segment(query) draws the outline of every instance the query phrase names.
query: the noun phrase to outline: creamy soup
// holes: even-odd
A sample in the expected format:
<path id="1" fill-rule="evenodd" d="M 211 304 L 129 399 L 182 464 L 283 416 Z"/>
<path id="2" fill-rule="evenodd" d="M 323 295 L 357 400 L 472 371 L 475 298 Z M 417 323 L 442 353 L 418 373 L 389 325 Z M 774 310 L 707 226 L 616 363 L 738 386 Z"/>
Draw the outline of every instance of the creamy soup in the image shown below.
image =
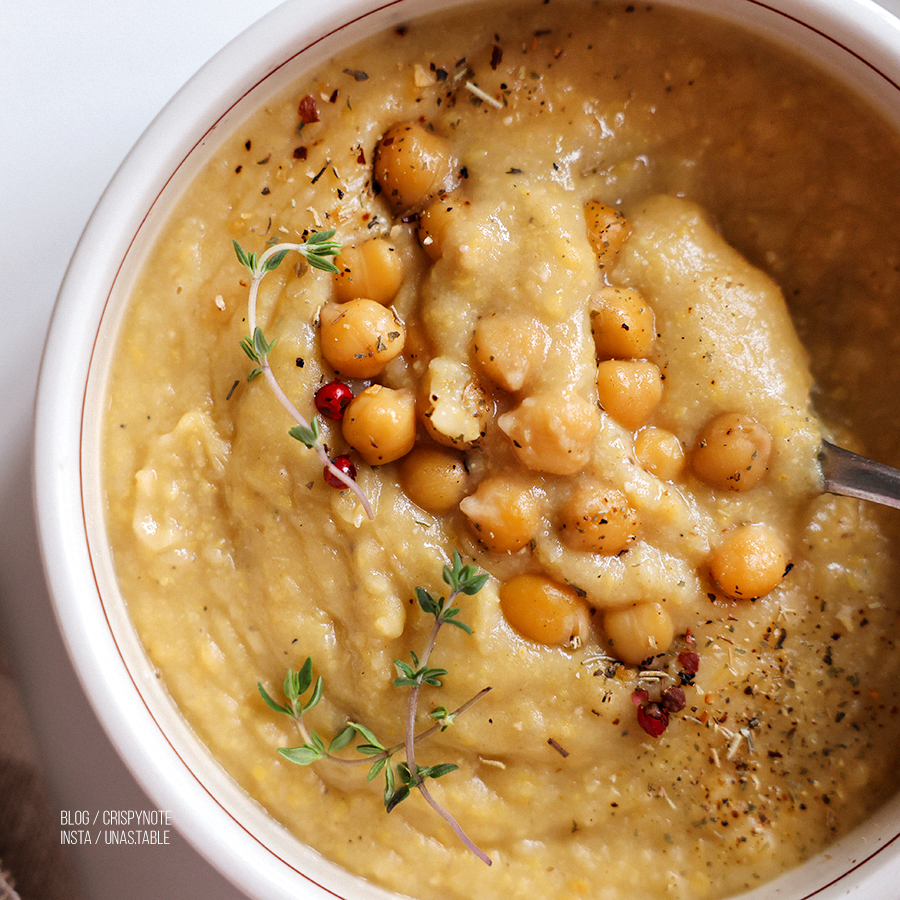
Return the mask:
<path id="1" fill-rule="evenodd" d="M 822 437 L 899 462 L 893 404 L 900 391 L 891 302 L 900 292 L 900 145 L 869 109 L 779 50 L 713 20 L 654 6 L 549 1 L 413 21 L 344 54 L 264 104 L 216 150 L 171 217 L 134 291 L 110 382 L 105 452 L 109 531 L 122 591 L 149 656 L 190 725 L 232 777 L 300 839 L 360 876 L 416 898 L 721 898 L 755 887 L 816 853 L 860 822 L 897 788 L 899 627 L 894 518 L 859 502 L 822 494 L 817 455 Z M 463 629 L 442 625 L 426 665 L 442 669 L 414 691 L 394 679 L 416 681 L 436 618 L 428 600 L 450 594 L 441 574 L 455 554 L 487 577 L 453 599 Z M 425 787 L 469 837 L 464 840 L 416 788 L 386 813 L 385 773 L 402 783 L 409 695 L 414 694 L 415 763 L 434 767 Z M 323 692 L 298 725 L 280 711 L 286 671 L 301 672 L 308 657 Z M 334 275 L 294 249 L 311 237 L 341 244 Z M 247 270 L 268 250 L 285 243 L 286 255 L 262 278 Z M 373 736 L 394 751 L 388 767 L 355 749 Z M 312 733 L 363 768 L 322 757 Z"/>

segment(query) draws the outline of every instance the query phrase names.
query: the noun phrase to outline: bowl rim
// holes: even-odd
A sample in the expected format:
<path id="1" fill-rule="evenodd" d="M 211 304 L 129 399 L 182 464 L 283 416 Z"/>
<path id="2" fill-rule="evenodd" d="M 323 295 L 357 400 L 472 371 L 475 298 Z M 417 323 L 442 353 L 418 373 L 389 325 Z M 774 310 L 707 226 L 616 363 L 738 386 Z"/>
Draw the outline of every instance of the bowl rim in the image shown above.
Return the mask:
<path id="1" fill-rule="evenodd" d="M 432 0 L 333 0 L 326 13 L 298 27 L 298 10 L 308 10 L 308 0 L 286 0 L 225 46 L 195 74 L 150 123 L 103 192 L 72 255 L 55 304 L 42 357 L 34 413 L 34 502 L 42 562 L 56 620 L 75 671 L 100 723 L 139 784 L 159 808 L 176 812 L 174 825 L 201 855 L 247 895 L 272 898 L 361 896 L 360 879 L 309 852 L 302 868 L 288 858 L 297 842 L 286 833 L 264 841 L 251 829 L 254 824 L 273 822 L 264 811 L 243 810 L 250 823 L 240 820 L 219 795 L 231 779 L 213 766 L 198 775 L 195 759 L 179 749 L 178 741 L 191 738 L 150 692 L 159 690 L 149 670 L 136 670 L 128 655 L 134 652 L 107 602 L 93 534 L 98 532 L 97 512 L 84 497 L 90 489 L 89 383 L 102 354 L 98 344 L 103 321 L 127 262 L 149 227 L 150 217 L 185 166 L 228 122 L 231 114 L 289 64 L 327 43 L 399 14 L 405 18 L 433 8 Z M 900 125 L 900 21 L 871 0 L 724 0 L 752 20 L 761 9 L 832 44 L 840 58 L 851 57 L 883 83 Z M 866 868 L 866 877 L 876 878 L 900 834 L 900 821 L 890 839 L 864 852 L 846 870 L 802 895 L 827 900 L 852 885 L 847 879 Z M 663 0 L 667 4 L 709 12 L 709 0 Z M 842 21 L 847 33 L 838 40 L 825 31 L 833 17 Z M 395 894 L 367 885 L 365 897 L 396 898 Z M 268 47 L 248 68 L 245 57 L 258 46 Z M 770 896 L 771 884 L 743 898 Z M 130 211 L 129 226 L 122 229 L 122 209 Z M 80 311 L 99 307 L 99 314 L 85 318 Z M 461 6 L 469 0 L 448 0 L 448 5 Z M 209 819 L 216 820 L 215 836 L 210 834 Z"/>

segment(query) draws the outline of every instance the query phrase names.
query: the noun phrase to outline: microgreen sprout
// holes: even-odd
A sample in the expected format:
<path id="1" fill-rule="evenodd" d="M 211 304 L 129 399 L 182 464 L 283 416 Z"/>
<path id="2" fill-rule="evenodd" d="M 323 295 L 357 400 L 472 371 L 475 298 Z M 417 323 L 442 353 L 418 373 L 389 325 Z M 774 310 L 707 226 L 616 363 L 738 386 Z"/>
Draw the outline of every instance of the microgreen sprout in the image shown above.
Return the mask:
<path id="1" fill-rule="evenodd" d="M 418 743 L 436 733 L 445 731 L 461 715 L 492 689 L 487 687 L 452 712 L 443 705 L 428 714 L 436 723 L 416 735 L 415 728 L 420 690 L 423 685 L 441 687 L 446 669 L 429 667 L 428 663 L 439 631 L 446 624 L 451 624 L 471 635 L 471 628 L 457 618 L 461 610 L 452 604 L 460 594 L 475 595 L 490 577 L 471 565 L 463 565 L 458 553 L 454 551 L 451 564 L 443 567 L 443 578 L 450 588 L 449 597 L 436 597 L 421 587 L 415 589 L 420 609 L 435 618 L 422 656 L 410 652 L 412 662 L 393 660 L 398 674 L 392 683 L 397 687 L 410 688 L 405 719 L 404 739 L 389 746 L 362 724 L 350 721 L 327 743 L 303 721 L 304 715 L 319 703 L 323 695 L 322 676 L 313 680 L 312 660 L 308 657 L 298 672 L 289 669 L 283 683 L 285 703 L 276 702 L 260 683 L 258 688 L 263 699 L 274 711 L 287 715 L 295 721 L 304 743 L 297 747 L 279 748 L 278 752 L 287 760 L 300 765 L 309 765 L 324 760 L 346 765 L 369 765 L 368 781 L 384 775 L 384 806 L 389 813 L 416 788 L 428 803 L 450 826 L 467 848 L 488 865 L 492 861 L 466 834 L 454 817 L 437 802 L 427 787 L 427 780 L 443 777 L 459 768 L 449 762 L 424 767 L 415 761 L 415 748 Z M 354 749 L 363 759 L 336 755 L 360 738 Z M 402 751 L 406 760 L 394 763 L 393 756 Z"/>
<path id="2" fill-rule="evenodd" d="M 330 258 L 339 254 L 342 244 L 334 239 L 334 230 L 311 234 L 304 243 L 279 243 L 269 247 L 261 255 L 245 251 L 236 240 L 232 242 L 239 262 L 250 272 L 251 282 L 249 292 L 247 321 L 250 334 L 240 341 L 240 346 L 254 365 L 248 376 L 249 381 L 262 374 L 278 400 L 297 424 L 289 430 L 289 435 L 317 453 L 326 472 L 356 495 L 370 519 L 374 518 L 373 508 L 359 485 L 349 473 L 335 466 L 320 439 L 317 419 L 308 422 L 287 396 L 277 380 L 267 358 L 278 340 L 268 341 L 257 323 L 257 307 L 259 287 L 263 278 L 278 267 L 289 252 L 298 252 L 313 268 L 337 274 L 338 270 Z"/>

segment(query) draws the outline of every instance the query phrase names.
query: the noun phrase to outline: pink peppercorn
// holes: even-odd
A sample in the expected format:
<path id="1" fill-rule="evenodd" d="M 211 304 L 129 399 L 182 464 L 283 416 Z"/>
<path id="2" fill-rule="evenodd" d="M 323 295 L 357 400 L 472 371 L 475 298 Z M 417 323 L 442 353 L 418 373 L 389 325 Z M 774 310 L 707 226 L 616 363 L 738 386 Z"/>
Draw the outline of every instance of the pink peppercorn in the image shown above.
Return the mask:
<path id="1" fill-rule="evenodd" d="M 350 478 L 355 480 L 357 472 L 356 468 L 347 455 L 341 455 L 332 460 L 334 467 L 345 474 Z M 337 489 L 344 489 L 348 486 L 342 481 L 332 472 L 327 468 L 324 469 L 324 478 L 327 484 Z"/>
<path id="2" fill-rule="evenodd" d="M 665 689 L 662 693 L 660 699 L 660 703 L 667 712 L 672 713 L 676 713 L 682 711 L 686 705 L 686 697 L 683 689 L 676 684 Z"/>
<path id="3" fill-rule="evenodd" d="M 667 729 L 669 722 L 669 712 L 659 703 L 651 702 L 638 707 L 637 714 L 638 723 L 643 730 L 651 736 L 655 738 L 660 736 Z"/>
<path id="4" fill-rule="evenodd" d="M 341 420 L 347 407 L 353 398 L 352 390 L 344 383 L 336 380 L 323 385 L 317 392 L 315 396 L 315 407 L 320 414 L 329 419 L 336 421 Z"/>

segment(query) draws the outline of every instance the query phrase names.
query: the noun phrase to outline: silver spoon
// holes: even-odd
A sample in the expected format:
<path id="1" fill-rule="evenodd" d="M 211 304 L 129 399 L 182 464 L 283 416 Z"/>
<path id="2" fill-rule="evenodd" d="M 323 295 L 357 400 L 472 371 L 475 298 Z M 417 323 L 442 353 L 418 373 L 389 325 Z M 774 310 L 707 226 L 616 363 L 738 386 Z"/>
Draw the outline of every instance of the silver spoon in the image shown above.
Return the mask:
<path id="1" fill-rule="evenodd" d="M 879 463 L 823 440 L 819 456 L 823 471 L 825 492 L 838 494 L 870 501 L 900 509 L 900 469 Z"/>

